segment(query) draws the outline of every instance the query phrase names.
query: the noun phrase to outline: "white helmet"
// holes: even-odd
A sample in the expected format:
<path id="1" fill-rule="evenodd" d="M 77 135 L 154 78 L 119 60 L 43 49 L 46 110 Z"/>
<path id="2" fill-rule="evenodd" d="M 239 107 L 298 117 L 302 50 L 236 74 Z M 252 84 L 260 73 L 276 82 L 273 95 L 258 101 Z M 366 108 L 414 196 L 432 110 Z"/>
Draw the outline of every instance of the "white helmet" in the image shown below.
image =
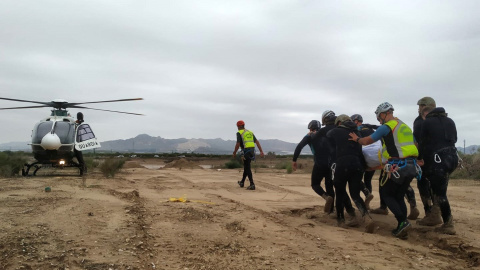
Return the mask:
<path id="1" fill-rule="evenodd" d="M 377 118 L 379 117 L 380 113 L 383 113 L 391 110 L 392 111 L 394 110 L 393 106 L 390 103 L 386 102 L 382 102 L 377 108 L 375 112 Z"/>
<path id="2" fill-rule="evenodd" d="M 331 110 L 327 110 L 322 113 L 322 122 L 324 125 L 328 122 L 332 122 L 334 121 L 336 117 L 335 118 L 335 113 Z"/>

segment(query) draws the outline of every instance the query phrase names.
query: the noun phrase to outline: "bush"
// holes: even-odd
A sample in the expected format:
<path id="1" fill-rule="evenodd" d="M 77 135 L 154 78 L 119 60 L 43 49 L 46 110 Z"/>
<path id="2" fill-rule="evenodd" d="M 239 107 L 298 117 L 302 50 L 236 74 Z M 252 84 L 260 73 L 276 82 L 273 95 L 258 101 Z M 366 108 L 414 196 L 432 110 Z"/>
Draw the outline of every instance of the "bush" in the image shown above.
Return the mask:
<path id="1" fill-rule="evenodd" d="M 0 176 L 3 177 L 11 177 L 15 175 L 19 174 L 27 160 L 23 154 L 23 152 L 18 152 L 20 153 L 7 151 L 8 152 L 0 152 Z"/>
<path id="2" fill-rule="evenodd" d="M 86 166 L 89 171 L 92 171 L 93 169 L 98 167 L 100 163 L 100 162 L 92 157 L 88 157 L 84 159 L 85 163 Z"/>
<path id="3" fill-rule="evenodd" d="M 100 170 L 105 177 L 111 177 L 113 178 L 117 172 L 119 172 L 125 163 L 125 159 L 107 159 L 101 164 L 100 165 Z"/>
<path id="4" fill-rule="evenodd" d="M 285 170 L 286 170 L 287 173 L 290 174 L 293 172 L 292 163 L 289 161 L 284 161 L 280 163 L 277 163 L 275 166 L 276 169 Z"/>
<path id="5" fill-rule="evenodd" d="M 231 161 L 225 163 L 225 168 L 230 169 L 242 168 L 243 166 L 240 162 L 235 159 L 234 159 L 230 160 Z"/>
<path id="6" fill-rule="evenodd" d="M 460 153 L 460 158 L 462 159 L 461 166 L 457 167 L 457 169 L 451 174 L 451 178 L 454 179 L 476 179 L 476 180 L 480 179 L 480 153 L 477 152 L 477 153 L 469 155 L 465 155 Z"/>

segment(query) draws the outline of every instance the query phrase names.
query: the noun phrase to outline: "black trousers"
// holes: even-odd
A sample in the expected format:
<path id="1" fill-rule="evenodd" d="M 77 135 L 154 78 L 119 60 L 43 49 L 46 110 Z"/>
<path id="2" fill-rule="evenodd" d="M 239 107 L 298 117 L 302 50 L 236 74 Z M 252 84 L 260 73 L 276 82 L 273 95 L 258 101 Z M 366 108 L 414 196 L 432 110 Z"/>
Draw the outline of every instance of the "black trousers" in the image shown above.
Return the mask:
<path id="1" fill-rule="evenodd" d="M 328 166 L 329 165 L 319 165 L 315 163 L 313 169 L 312 168 L 311 182 L 311 186 L 314 191 L 320 196 L 322 196 L 325 194 L 332 197 L 333 198 L 335 198 L 335 194 L 334 187 L 332 179 L 332 175 L 331 170 Z M 326 191 L 322 188 L 321 183 L 324 178 L 325 180 L 325 187 Z M 330 209 L 330 212 L 332 212 L 334 207 L 332 203 L 332 209 Z"/>
<path id="2" fill-rule="evenodd" d="M 426 161 L 424 173 L 426 179 L 428 179 L 430 183 L 432 192 L 441 209 L 442 217 L 444 222 L 448 221 L 451 215 L 451 210 L 449 202 L 447 196 L 447 191 L 450 174 L 455 170 L 458 164 L 458 156 L 455 148 L 437 152 L 437 156 L 436 161 L 430 162 Z"/>
<path id="3" fill-rule="evenodd" d="M 245 152 L 242 158 L 243 160 L 244 169 L 242 179 L 241 181 L 243 184 L 248 176 L 248 178 L 251 186 L 252 185 L 254 184 L 253 179 L 253 175 L 251 169 L 251 163 L 255 158 L 254 150 L 249 150 L 251 151 L 245 151 Z"/>
<path id="4" fill-rule="evenodd" d="M 416 174 L 416 169 L 414 163 L 408 163 L 402 168 L 398 169 L 399 178 L 397 178 L 393 173 L 389 175 L 388 173 L 384 172 L 383 177 L 380 181 L 380 193 L 385 203 L 392 213 L 393 213 L 399 224 L 407 219 L 407 209 L 406 204 L 404 198 L 410 186 L 411 181 L 412 181 Z"/>
<path id="5" fill-rule="evenodd" d="M 348 184 L 350 195 L 355 204 L 363 217 L 367 212 L 366 206 L 364 201 L 361 197 L 360 194 L 362 186 L 363 168 L 359 162 L 358 164 L 353 163 L 347 158 L 341 160 L 337 160 L 335 169 L 334 178 L 334 183 L 337 199 L 336 197 L 336 201 L 337 219 L 344 219 L 344 208 L 346 208 L 348 213 L 351 211 L 350 207 L 345 203 L 347 198 L 349 203 L 349 201 L 346 189 L 346 185 Z"/>
<path id="6" fill-rule="evenodd" d="M 371 194 L 372 190 L 372 179 L 375 173 L 374 169 L 373 171 L 365 171 L 363 175 L 363 181 L 365 186 L 370 192 Z"/>

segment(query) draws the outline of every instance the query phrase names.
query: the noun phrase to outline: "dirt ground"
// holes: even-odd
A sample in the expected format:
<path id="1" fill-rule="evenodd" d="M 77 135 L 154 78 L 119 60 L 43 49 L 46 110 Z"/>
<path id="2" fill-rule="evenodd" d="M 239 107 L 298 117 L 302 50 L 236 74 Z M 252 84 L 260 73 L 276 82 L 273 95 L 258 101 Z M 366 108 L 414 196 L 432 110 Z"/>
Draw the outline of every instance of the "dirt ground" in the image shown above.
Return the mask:
<path id="1" fill-rule="evenodd" d="M 466 180 L 452 180 L 449 187 L 449 197 L 458 235 L 451 236 L 438 234 L 431 228 L 414 224 L 407 240 L 395 239 L 390 232 L 396 224 L 391 212 L 388 216 L 373 215 L 377 227 L 374 234 L 364 233 L 363 227 L 344 229 L 336 226 L 336 220 L 323 215 L 324 200 L 315 194 L 310 187 L 310 175 L 307 170 L 290 174 L 271 168 L 258 168 L 254 174 L 257 190 L 250 191 L 237 185 L 242 170 L 215 169 L 209 167 L 226 161 L 199 161 L 167 166 L 159 159 L 137 159 L 128 162 L 123 170 L 112 179 L 105 178 L 97 171 L 90 172 L 85 178 L 58 174 L 52 176 L 0 179 L 0 269 L 313 269 L 453 269 L 480 268 L 480 246 L 480 185 L 478 181 Z M 373 208 L 378 206 L 378 182 L 375 176 Z"/>

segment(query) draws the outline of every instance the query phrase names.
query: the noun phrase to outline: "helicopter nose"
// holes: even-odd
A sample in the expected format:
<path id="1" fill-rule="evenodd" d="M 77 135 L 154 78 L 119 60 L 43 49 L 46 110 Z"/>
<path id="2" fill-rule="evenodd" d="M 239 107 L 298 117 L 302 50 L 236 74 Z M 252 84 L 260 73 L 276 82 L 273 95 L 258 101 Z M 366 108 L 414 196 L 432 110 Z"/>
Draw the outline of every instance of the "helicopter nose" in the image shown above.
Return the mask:
<path id="1" fill-rule="evenodd" d="M 58 136 L 55 134 L 48 133 L 42 138 L 41 142 L 41 146 L 46 150 L 57 150 L 60 148 L 61 144 L 61 142 Z"/>

